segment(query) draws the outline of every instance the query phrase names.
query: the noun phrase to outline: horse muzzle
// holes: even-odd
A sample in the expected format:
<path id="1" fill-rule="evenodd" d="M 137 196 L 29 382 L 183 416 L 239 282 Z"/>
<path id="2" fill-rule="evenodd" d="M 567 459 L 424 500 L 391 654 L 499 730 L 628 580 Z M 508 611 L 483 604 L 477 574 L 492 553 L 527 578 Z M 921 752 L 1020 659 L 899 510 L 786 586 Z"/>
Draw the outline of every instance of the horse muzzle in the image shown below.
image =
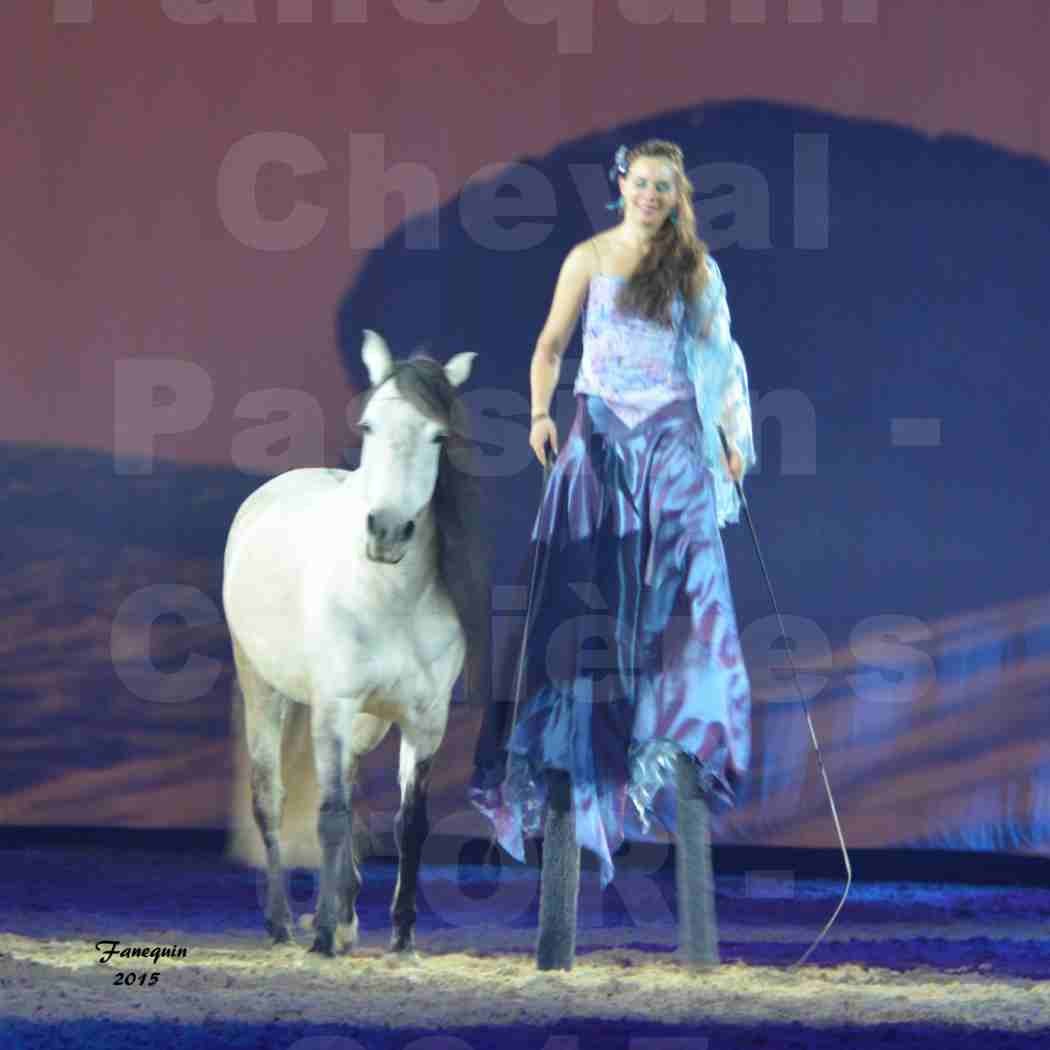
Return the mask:
<path id="1" fill-rule="evenodd" d="M 391 547 L 381 546 L 374 541 L 370 539 L 366 542 L 365 550 L 366 558 L 373 563 L 395 565 L 403 559 L 405 554 L 405 547 L 402 543 Z"/>
<path id="2" fill-rule="evenodd" d="M 411 519 L 404 519 L 389 511 L 380 509 L 369 513 L 366 520 L 366 557 L 373 562 L 395 565 L 403 559 L 408 544 L 415 530 L 415 522 Z"/>

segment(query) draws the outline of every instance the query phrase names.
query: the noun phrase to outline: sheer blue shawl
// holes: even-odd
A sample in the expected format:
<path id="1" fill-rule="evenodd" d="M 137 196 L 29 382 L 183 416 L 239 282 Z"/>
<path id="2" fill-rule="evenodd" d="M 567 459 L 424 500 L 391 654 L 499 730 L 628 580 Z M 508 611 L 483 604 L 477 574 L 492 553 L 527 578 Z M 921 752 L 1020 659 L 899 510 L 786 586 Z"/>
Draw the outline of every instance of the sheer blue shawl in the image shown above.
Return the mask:
<path id="1" fill-rule="evenodd" d="M 730 444 L 741 455 L 745 475 L 756 463 L 747 372 L 742 350 L 732 337 L 725 284 L 719 267 L 711 255 L 706 256 L 708 279 L 687 320 L 685 351 L 687 372 L 694 387 L 697 407 L 704 429 L 704 461 L 713 479 L 717 518 L 720 527 L 739 520 L 740 500 L 726 466 L 718 428 L 723 429 Z"/>

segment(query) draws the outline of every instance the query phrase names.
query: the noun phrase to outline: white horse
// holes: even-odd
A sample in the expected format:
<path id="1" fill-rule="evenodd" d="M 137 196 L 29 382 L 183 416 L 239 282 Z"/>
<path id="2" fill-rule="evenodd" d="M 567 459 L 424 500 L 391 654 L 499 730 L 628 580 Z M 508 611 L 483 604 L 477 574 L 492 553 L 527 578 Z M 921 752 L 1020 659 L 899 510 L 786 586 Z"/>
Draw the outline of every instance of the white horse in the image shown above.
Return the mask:
<path id="1" fill-rule="evenodd" d="M 361 353 L 371 381 L 358 426 L 364 436 L 360 466 L 357 470 L 297 469 L 268 481 L 240 506 L 231 528 L 225 551 L 223 599 L 244 711 L 244 734 L 253 816 L 265 849 L 267 872 L 266 926 L 275 943 L 294 939 L 281 856 L 280 831 L 285 788 L 282 776 L 282 736 L 294 705 L 308 705 L 319 805 L 317 828 L 321 852 L 321 876 L 312 950 L 329 955 L 357 937 L 355 903 L 361 880 L 354 853 L 351 795 L 358 759 L 379 744 L 393 722 L 400 726 L 400 807 L 394 828 L 401 863 L 392 909 L 392 950 L 405 951 L 413 946 L 416 889 L 422 846 L 427 833 L 426 796 L 432 759 L 445 733 L 452 686 L 462 670 L 467 694 L 478 689 L 487 660 L 488 586 L 480 544 L 479 499 L 475 472 L 466 468 L 466 414 L 454 391 L 469 377 L 475 353 L 456 354 L 444 367 L 422 355 L 395 364 L 383 339 L 367 331 Z"/>

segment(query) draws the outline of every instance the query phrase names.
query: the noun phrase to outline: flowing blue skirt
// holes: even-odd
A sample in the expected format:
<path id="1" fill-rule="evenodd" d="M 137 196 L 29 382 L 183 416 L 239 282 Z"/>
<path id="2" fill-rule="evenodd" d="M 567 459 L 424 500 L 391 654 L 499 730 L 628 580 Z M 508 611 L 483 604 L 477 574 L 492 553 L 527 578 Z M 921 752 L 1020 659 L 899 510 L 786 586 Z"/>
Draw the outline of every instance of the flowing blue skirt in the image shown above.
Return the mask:
<path id="1" fill-rule="evenodd" d="M 679 753 L 693 757 L 699 789 L 711 800 L 732 804 L 735 785 L 748 766 L 750 743 L 750 688 L 742 655 L 709 474 L 702 462 L 702 426 L 693 401 L 672 402 L 630 428 L 600 398 L 579 394 L 575 420 L 550 473 L 521 580 L 530 586 L 530 609 L 523 633 L 513 640 L 478 745 L 470 800 L 492 821 L 499 841 L 514 857 L 524 860 L 524 837 L 541 834 L 548 770 L 566 771 L 571 778 L 577 841 L 599 858 L 603 885 L 613 876 L 612 856 L 630 830 L 647 831 L 652 815 L 675 831 L 675 764 Z"/>

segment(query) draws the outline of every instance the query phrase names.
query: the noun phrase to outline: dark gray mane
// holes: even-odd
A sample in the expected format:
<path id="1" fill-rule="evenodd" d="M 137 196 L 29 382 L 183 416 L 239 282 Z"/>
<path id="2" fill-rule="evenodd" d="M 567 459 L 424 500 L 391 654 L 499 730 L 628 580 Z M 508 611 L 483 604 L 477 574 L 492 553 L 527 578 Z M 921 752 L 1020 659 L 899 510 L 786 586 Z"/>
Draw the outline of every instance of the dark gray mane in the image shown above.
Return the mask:
<path id="1" fill-rule="evenodd" d="M 447 427 L 449 436 L 440 454 L 439 470 L 432 502 L 438 534 L 438 567 L 440 579 L 451 599 L 467 640 L 463 677 L 465 698 L 476 703 L 487 703 L 490 641 L 490 603 L 487 552 L 482 538 L 480 489 L 468 416 L 441 364 L 424 354 L 415 354 L 409 359 L 395 363 L 385 382 L 394 381 L 400 394 L 421 413 Z M 366 393 L 361 406 L 362 412 L 378 386 Z"/>

